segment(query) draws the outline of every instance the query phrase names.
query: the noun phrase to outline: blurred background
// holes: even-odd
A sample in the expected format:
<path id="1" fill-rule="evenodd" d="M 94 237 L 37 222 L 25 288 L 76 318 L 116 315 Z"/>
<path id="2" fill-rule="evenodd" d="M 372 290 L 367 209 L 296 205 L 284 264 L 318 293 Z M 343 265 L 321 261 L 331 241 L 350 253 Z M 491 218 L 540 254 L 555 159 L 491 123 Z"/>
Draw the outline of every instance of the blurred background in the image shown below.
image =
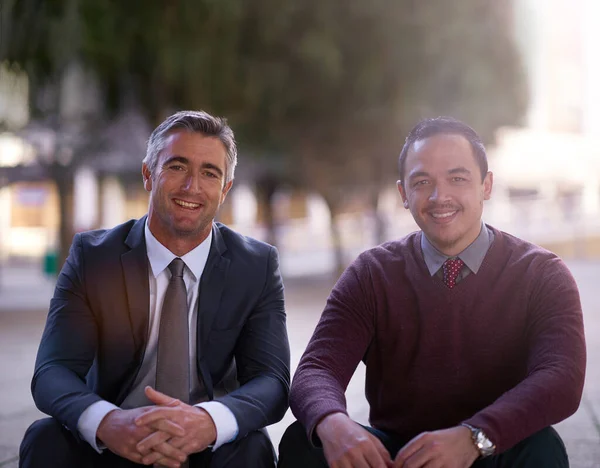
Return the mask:
<path id="1" fill-rule="evenodd" d="M 395 187 L 397 158 L 408 130 L 422 118 L 448 114 L 468 122 L 484 137 L 496 184 L 483 218 L 492 225 L 553 250 L 572 264 L 600 272 L 600 3 L 596 0 L 369 0 L 0 0 L 0 309 L 32 318 L 28 329 L 11 314 L 10 324 L 27 335 L 28 348 L 5 334 L 0 349 L 10 363 L 0 369 L 10 372 L 16 355 L 23 367 L 14 385 L 0 384 L 16 401 L 25 397 L 48 299 L 75 232 L 112 226 L 146 213 L 148 200 L 140 174 L 148 134 L 167 116 L 180 109 L 200 109 L 227 117 L 237 136 L 240 155 L 234 186 L 218 218 L 240 232 L 275 244 L 280 249 L 282 270 L 287 285 L 294 362 L 298 361 L 333 280 L 359 251 L 417 229 L 408 211 L 404 210 Z M 12 412 L 0 413 L 0 467 L 2 463 L 2 437 L 19 439 L 19 433 L 2 436 L 2 416 Z M 592 410 L 589 429 L 600 436 L 600 421 Z M 13 443 L 6 444 L 9 462 L 15 463 Z M 25 404 L 26 420 L 34 414 Z"/>
<path id="2" fill-rule="evenodd" d="M 0 262 L 36 261 L 53 274 L 64 260 L 74 232 L 111 226 L 146 213 L 147 201 L 140 174 L 146 141 L 153 128 L 171 113 L 182 108 L 202 109 L 228 118 L 239 140 L 240 160 L 233 191 L 218 217 L 241 232 L 275 243 L 281 250 L 284 273 L 295 275 L 340 270 L 360 250 L 416 229 L 408 212 L 403 209 L 395 187 L 397 158 L 407 131 L 421 118 L 449 114 L 469 122 L 485 139 L 496 184 L 484 217 L 492 224 L 572 257 L 600 256 L 600 33 L 597 26 L 600 8 L 596 0 L 429 1 L 399 0 L 346 1 L 242 0 L 115 1 L 97 0 L 2 0 L 0 40 Z"/>

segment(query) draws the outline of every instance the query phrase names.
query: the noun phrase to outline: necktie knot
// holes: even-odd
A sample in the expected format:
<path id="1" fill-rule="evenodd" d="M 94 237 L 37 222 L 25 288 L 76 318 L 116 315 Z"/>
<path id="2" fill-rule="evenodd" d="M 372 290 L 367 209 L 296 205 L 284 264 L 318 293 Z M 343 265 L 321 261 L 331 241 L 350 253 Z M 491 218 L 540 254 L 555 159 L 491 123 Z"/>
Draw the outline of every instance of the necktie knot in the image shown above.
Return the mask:
<path id="1" fill-rule="evenodd" d="M 451 289 L 456 285 L 456 281 L 461 270 L 465 263 L 459 258 L 454 259 L 447 259 L 442 266 L 443 272 L 443 280 L 447 287 Z"/>
<path id="2" fill-rule="evenodd" d="M 169 265 L 168 267 L 173 277 L 182 277 L 185 264 L 184 261 L 180 258 L 175 258 Z"/>

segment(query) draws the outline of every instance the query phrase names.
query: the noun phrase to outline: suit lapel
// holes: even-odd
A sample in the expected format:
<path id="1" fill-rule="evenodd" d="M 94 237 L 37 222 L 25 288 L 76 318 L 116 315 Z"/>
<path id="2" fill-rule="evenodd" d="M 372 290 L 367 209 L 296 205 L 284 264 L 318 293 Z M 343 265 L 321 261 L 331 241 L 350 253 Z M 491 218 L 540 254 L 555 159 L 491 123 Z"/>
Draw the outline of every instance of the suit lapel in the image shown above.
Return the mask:
<path id="1" fill-rule="evenodd" d="M 132 249 L 121 256 L 121 260 L 125 279 L 130 320 L 136 352 L 135 359 L 141 363 L 148 333 L 149 298 L 148 263 L 144 232 L 146 217 L 142 217 L 134 225 L 124 243 Z"/>
<path id="2" fill-rule="evenodd" d="M 214 223 L 213 226 L 213 239 L 207 263 L 203 272 L 200 283 L 197 328 L 198 343 L 199 359 L 204 355 L 204 349 L 207 344 L 209 335 L 215 318 L 219 310 L 222 295 L 225 287 L 230 260 L 223 255 L 227 249 L 219 229 Z"/>

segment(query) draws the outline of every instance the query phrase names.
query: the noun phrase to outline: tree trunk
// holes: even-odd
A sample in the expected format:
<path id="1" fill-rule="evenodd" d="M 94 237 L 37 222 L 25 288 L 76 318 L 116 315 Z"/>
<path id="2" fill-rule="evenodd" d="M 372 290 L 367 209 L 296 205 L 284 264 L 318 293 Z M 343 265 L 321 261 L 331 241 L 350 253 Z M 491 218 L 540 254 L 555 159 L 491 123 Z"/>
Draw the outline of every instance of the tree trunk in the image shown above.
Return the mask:
<path id="1" fill-rule="evenodd" d="M 334 253 L 335 263 L 335 269 L 333 273 L 338 277 L 342 274 L 346 267 L 342 242 L 341 232 L 337 220 L 337 216 L 339 208 L 337 204 L 329 197 L 325 196 L 324 199 L 329 209 L 330 217 L 330 235 Z"/>
<path id="2" fill-rule="evenodd" d="M 374 239 L 376 246 L 386 241 L 386 229 L 387 231 L 386 221 L 384 217 L 380 212 L 378 208 L 379 201 L 379 197 L 380 193 L 377 187 L 373 187 L 370 191 L 368 199 L 372 214 L 374 223 L 375 223 L 374 230 Z"/>
<path id="3" fill-rule="evenodd" d="M 275 217 L 273 207 L 273 198 L 277 190 L 279 185 L 275 178 L 267 175 L 258 179 L 256 186 L 256 193 L 258 202 L 263 209 L 264 217 L 264 221 L 266 228 L 266 242 L 272 245 L 277 245 L 277 236 L 275 222 Z"/>
<path id="4" fill-rule="evenodd" d="M 57 249 L 58 259 L 57 265 L 59 272 L 62 267 L 68 255 L 74 234 L 73 223 L 73 186 L 74 186 L 72 173 L 63 168 L 59 168 L 54 173 L 54 181 L 58 190 L 59 202 L 59 233 Z M 59 173 L 62 169 L 63 173 Z"/>

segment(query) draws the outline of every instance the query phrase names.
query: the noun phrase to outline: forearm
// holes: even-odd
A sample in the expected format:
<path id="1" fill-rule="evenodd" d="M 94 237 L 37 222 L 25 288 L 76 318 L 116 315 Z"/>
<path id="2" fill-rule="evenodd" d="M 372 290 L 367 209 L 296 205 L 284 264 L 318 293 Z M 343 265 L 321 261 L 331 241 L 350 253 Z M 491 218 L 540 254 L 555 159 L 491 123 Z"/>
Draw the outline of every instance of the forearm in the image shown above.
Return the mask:
<path id="1" fill-rule="evenodd" d="M 490 405 L 465 422 L 483 429 L 501 452 L 543 428 L 567 418 L 577 410 L 582 394 L 585 375 L 586 359 L 585 337 L 580 299 L 575 281 L 563 262 L 557 258 L 549 258 L 539 270 L 536 276 L 537 281 L 531 290 L 527 315 L 528 321 L 526 330 L 519 330 L 518 333 L 526 333 L 527 345 L 527 354 L 522 357 L 526 363 L 526 374 L 524 378 Z"/>
<path id="2" fill-rule="evenodd" d="M 324 370 L 315 369 L 311 360 L 303 360 L 294 378 L 290 394 L 290 407 L 294 415 L 306 429 L 311 438 L 318 424 L 327 416 L 334 413 L 342 413 L 347 415 L 347 411 L 344 388 L 333 376 L 332 372 Z"/>
<path id="3" fill-rule="evenodd" d="M 67 368 L 56 365 L 50 365 L 36 371 L 32 383 L 32 396 L 37 407 L 43 412 L 55 418 L 62 424 L 66 425 L 75 434 L 77 430 L 77 424 L 82 413 L 91 405 L 101 400 L 100 396 L 92 392 L 78 376 Z"/>
<path id="4" fill-rule="evenodd" d="M 295 416 L 304 426 L 311 435 L 317 423 L 330 413 L 347 413 L 345 393 L 348 384 L 358 365 L 363 358 L 374 336 L 374 325 L 377 312 L 373 299 L 373 291 L 369 284 L 369 277 L 357 261 L 345 271 L 331 293 L 319 322 L 294 375 L 290 396 L 290 406 Z M 363 285 L 362 280 L 368 284 Z"/>
<path id="5" fill-rule="evenodd" d="M 76 234 L 69 255 L 59 275 L 53 297 L 50 302 L 49 312 L 37 355 L 34 374 L 31 387 L 34 400 L 39 409 L 67 426 L 73 433 L 77 433 L 77 422 L 85 409 L 102 398 L 92 393 L 86 384 L 85 379 L 96 356 L 98 331 L 95 317 L 89 305 L 83 284 L 81 268 L 82 263 L 81 236 Z"/>
<path id="6" fill-rule="evenodd" d="M 223 404 L 229 408 L 235 417 L 239 427 L 237 438 L 243 437 L 250 432 L 278 422 L 283 418 L 288 407 L 288 389 L 280 380 L 268 375 L 262 375 L 250 380 L 234 391 L 215 400 Z"/>
<path id="7" fill-rule="evenodd" d="M 538 371 L 532 374 L 512 389 L 504 394 L 493 403 L 465 421 L 473 426 L 481 428 L 497 447 L 498 452 L 502 452 L 538 431 L 544 428 L 557 423 L 572 415 L 578 408 L 581 398 L 583 383 L 583 373 L 581 368 L 563 369 L 552 368 Z"/>
<path id="8" fill-rule="evenodd" d="M 585 377 L 586 353 L 581 312 L 576 310 L 559 319 L 547 318 L 545 323 L 536 323 L 536 328 L 532 331 L 527 359 L 527 374 L 524 379 L 498 398 L 495 402 L 482 410 L 467 421 L 474 426 L 481 427 L 501 451 L 511 447 L 520 441 L 545 427 L 555 424 L 568 417 L 576 411 L 581 399 Z M 562 310 L 570 310 L 565 306 Z"/>

